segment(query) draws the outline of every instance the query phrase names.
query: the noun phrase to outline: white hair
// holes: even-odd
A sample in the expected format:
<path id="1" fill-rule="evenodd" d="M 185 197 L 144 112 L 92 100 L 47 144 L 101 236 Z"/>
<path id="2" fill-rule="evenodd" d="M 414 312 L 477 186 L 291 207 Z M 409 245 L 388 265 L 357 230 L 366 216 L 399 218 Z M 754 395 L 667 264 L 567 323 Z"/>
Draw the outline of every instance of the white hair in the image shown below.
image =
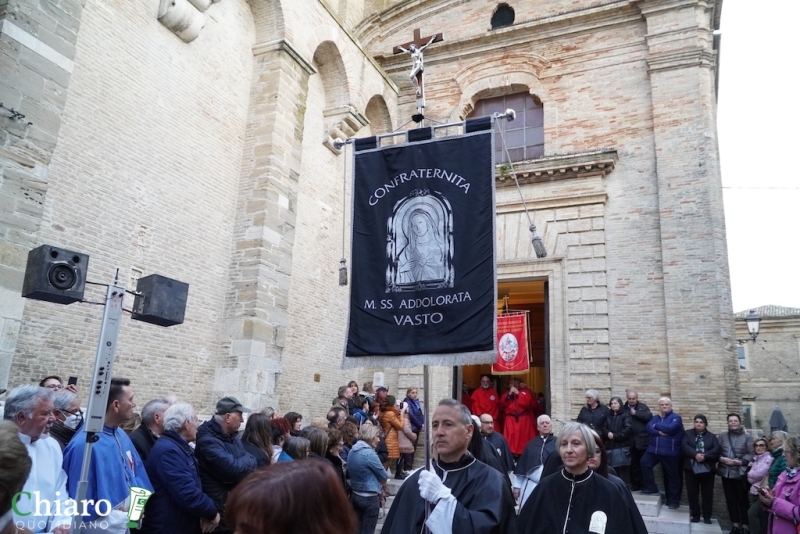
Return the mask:
<path id="1" fill-rule="evenodd" d="M 599 392 L 595 389 L 590 389 L 585 392 L 586 397 L 587 395 L 591 397 L 595 400 L 599 402 Z"/>
<path id="2" fill-rule="evenodd" d="M 16 388 L 9 393 L 6 400 L 4 410 L 4 419 L 13 421 L 18 413 L 22 412 L 26 418 L 32 418 L 37 405 L 40 400 L 53 400 L 53 393 L 47 388 L 41 387 L 37 385 L 24 385 Z"/>
<path id="3" fill-rule="evenodd" d="M 581 423 L 575 422 L 567 422 L 558 434 L 557 443 L 560 449 L 560 444 L 574 433 L 579 432 L 586 446 L 587 450 L 588 458 L 595 456 L 597 445 L 593 436 L 596 435 L 589 427 Z"/>
<path id="4" fill-rule="evenodd" d="M 672 403 L 672 402 L 670 398 L 665 396 L 659 398 L 658 401 L 659 405 L 662 402 L 669 402 L 671 405 Z"/>
<path id="5" fill-rule="evenodd" d="M 57 410 L 64 411 L 69 409 L 70 405 L 72 405 L 78 398 L 76 394 L 70 391 L 66 390 L 61 390 L 53 395 L 54 408 Z"/>
<path id="6" fill-rule="evenodd" d="M 178 433 L 186 422 L 191 420 L 196 416 L 195 411 L 191 404 L 184 403 L 176 403 L 169 407 L 164 414 L 164 430 Z"/>
<path id="7" fill-rule="evenodd" d="M 545 414 L 541 414 L 537 419 L 537 424 L 541 423 L 545 418 L 549 421 L 552 422 L 552 421 L 549 415 Z"/>

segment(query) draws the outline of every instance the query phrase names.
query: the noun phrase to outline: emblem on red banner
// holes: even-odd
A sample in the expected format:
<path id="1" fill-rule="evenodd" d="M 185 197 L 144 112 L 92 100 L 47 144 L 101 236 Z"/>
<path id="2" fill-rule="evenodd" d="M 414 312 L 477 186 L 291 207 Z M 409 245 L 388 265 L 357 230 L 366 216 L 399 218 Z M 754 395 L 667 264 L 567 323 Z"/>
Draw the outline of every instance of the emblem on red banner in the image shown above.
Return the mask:
<path id="1" fill-rule="evenodd" d="M 497 356 L 496 361 L 492 366 L 492 374 L 518 374 L 529 370 L 527 312 L 516 313 L 512 312 L 497 317 Z"/>

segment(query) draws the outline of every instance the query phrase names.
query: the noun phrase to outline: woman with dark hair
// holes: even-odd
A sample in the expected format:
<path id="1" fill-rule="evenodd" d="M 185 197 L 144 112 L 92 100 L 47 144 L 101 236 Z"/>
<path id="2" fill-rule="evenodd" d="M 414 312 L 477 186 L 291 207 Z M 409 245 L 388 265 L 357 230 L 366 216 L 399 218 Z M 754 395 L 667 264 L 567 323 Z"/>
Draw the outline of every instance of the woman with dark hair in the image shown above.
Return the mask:
<path id="1" fill-rule="evenodd" d="M 714 465 L 719 458 L 720 452 L 719 442 L 714 434 L 707 431 L 707 418 L 702 414 L 697 414 L 694 418 L 694 428 L 686 431 L 681 444 L 681 450 L 685 459 L 683 465 L 690 510 L 691 522 L 698 522 L 702 511 L 704 523 L 710 524 L 713 501 L 713 492 L 715 480 Z M 702 509 L 700 502 L 702 495 Z"/>
<path id="2" fill-rule="evenodd" d="M 348 460 L 348 456 L 351 449 L 358 439 L 359 428 L 355 424 L 347 420 L 339 431 L 341 432 L 343 444 L 339 453 L 339 456 L 345 464 Z"/>
<path id="3" fill-rule="evenodd" d="M 51 375 L 42 379 L 39 383 L 39 387 L 44 387 L 49 389 L 55 393 L 64 389 L 78 395 L 78 391 L 75 385 L 71 384 L 64 386 L 60 377 L 56 375 Z"/>
<path id="4" fill-rule="evenodd" d="M 307 458 L 310 451 L 310 442 L 305 438 L 297 436 L 299 437 L 290 437 L 284 444 L 284 453 L 290 457 L 290 460 L 302 460 Z"/>
<path id="5" fill-rule="evenodd" d="M 395 462 L 395 479 L 404 479 L 408 476 L 403 472 L 403 466 L 400 453 L 398 432 L 403 432 L 404 424 L 404 411 L 398 411 L 396 404 L 396 400 L 394 396 L 388 395 L 381 404 L 381 411 L 380 424 L 385 436 L 386 445 L 389 453 L 388 458 L 390 463 Z"/>
<path id="6" fill-rule="evenodd" d="M 595 473 L 600 475 L 616 485 L 623 497 L 630 513 L 633 522 L 634 532 L 637 534 L 648 534 L 646 526 L 631 493 L 628 488 L 626 482 L 619 477 L 612 473 L 613 469 L 608 463 L 608 457 L 604 442 L 598 435 L 594 436 L 597 447 L 594 458 L 589 458 L 588 465 Z"/>
<path id="7" fill-rule="evenodd" d="M 262 414 L 256 413 L 252 413 L 248 418 L 245 429 L 242 435 L 241 440 L 246 451 L 256 458 L 258 468 L 271 464 L 274 452 L 272 442 L 272 426 L 268 417 Z"/>
<path id="8" fill-rule="evenodd" d="M 290 435 L 295 437 L 300 435 L 300 431 L 302 428 L 302 421 L 303 419 L 301 414 L 294 412 L 287 412 L 284 416 L 290 424 L 291 428 Z"/>
<path id="9" fill-rule="evenodd" d="M 797 530 L 797 526 L 800 521 L 800 476 L 797 476 L 800 471 L 800 439 L 796 437 L 790 437 L 784 441 L 783 445 L 786 468 L 779 476 L 773 489 L 765 488 L 760 491 L 760 499 L 765 509 L 769 512 L 768 527 L 768 534 L 794 534 Z"/>
<path id="10" fill-rule="evenodd" d="M 327 433 L 328 441 L 324 458 L 330 462 L 337 474 L 344 489 L 347 490 L 347 483 L 345 478 L 344 463 L 339 454 L 344 443 L 341 431 L 334 429 L 327 429 Z"/>
<path id="11" fill-rule="evenodd" d="M 770 436 L 768 443 L 768 448 L 773 459 L 766 478 L 766 483 L 761 485 L 773 488 L 777 482 L 778 477 L 786 468 L 786 463 L 784 455 L 784 445 L 790 435 L 784 431 L 774 431 Z M 748 511 L 748 515 L 750 527 L 753 534 L 767 534 L 767 529 L 768 515 L 760 500 L 753 503 Z"/>
<path id="12" fill-rule="evenodd" d="M 272 440 L 273 446 L 272 463 L 292 461 L 291 457 L 283 451 L 283 446 L 286 440 L 290 430 L 289 422 L 284 418 L 276 418 L 271 421 L 272 429 Z"/>
<path id="13" fill-rule="evenodd" d="M 609 464 L 613 467 L 620 478 L 627 483 L 630 481 L 629 474 L 629 468 L 631 460 L 631 451 L 632 420 L 628 411 L 623 408 L 624 404 L 620 397 L 616 396 L 609 401 L 609 412 L 606 418 L 605 433 L 602 437 L 609 456 Z"/>
<path id="14" fill-rule="evenodd" d="M 226 519 L 234 532 L 241 534 L 269 533 L 274 534 L 353 534 L 357 527 L 356 517 L 344 491 L 329 463 L 301 461 L 275 464 L 251 474 L 236 486 L 226 504 Z"/>
<path id="15" fill-rule="evenodd" d="M 742 425 L 740 416 L 736 413 L 730 413 L 727 419 L 729 431 L 717 436 L 720 444 L 720 457 L 717 472 L 722 478 L 722 484 L 729 516 L 733 526 L 731 534 L 742 534 L 749 530 L 749 519 L 747 513 L 749 509 L 748 487 L 746 472 L 753 459 L 754 452 L 753 437 L 746 433 Z"/>

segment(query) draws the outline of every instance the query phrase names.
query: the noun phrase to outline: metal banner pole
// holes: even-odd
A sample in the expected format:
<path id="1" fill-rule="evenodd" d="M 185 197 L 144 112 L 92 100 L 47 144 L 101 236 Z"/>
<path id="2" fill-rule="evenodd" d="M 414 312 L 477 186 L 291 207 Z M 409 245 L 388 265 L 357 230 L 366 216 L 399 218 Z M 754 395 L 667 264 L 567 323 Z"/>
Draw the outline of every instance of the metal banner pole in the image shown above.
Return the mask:
<path id="1" fill-rule="evenodd" d="M 115 276 L 114 284 L 109 286 L 107 291 L 101 328 L 96 355 L 94 373 L 90 388 L 88 405 L 83 430 L 86 434 L 86 444 L 83 457 L 80 478 L 77 489 L 76 503 L 85 503 L 88 486 L 88 477 L 91 461 L 92 446 L 99 438 L 96 434 L 103 431 L 106 409 L 120 324 L 120 320 L 122 316 L 125 289 L 117 286 L 118 270 Z M 73 517 L 71 529 L 72 534 L 78 534 L 81 529 L 83 509 L 79 509 L 79 514 Z"/>
<path id="2" fill-rule="evenodd" d="M 423 365 L 423 385 L 424 391 L 423 393 L 425 430 L 424 437 L 424 453 L 425 469 L 430 471 L 431 465 L 431 450 L 430 429 L 431 427 L 429 413 L 430 415 L 429 404 L 429 365 Z M 431 512 L 429 504 L 425 503 L 425 522 L 426 524 Z M 424 530 L 428 532 L 427 525 Z"/>

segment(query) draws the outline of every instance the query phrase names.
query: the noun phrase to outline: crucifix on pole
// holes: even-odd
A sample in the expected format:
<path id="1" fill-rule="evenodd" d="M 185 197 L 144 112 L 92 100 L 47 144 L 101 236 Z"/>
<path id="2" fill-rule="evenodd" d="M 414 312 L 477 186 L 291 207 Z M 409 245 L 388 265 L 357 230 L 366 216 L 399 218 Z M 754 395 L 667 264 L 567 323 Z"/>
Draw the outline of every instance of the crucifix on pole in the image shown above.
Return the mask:
<path id="1" fill-rule="evenodd" d="M 418 114 L 414 117 L 416 122 L 420 122 L 423 117 L 422 111 L 425 106 L 424 83 L 424 71 L 423 52 L 430 44 L 443 41 L 443 34 L 439 33 L 426 37 L 421 37 L 421 31 L 419 28 L 414 30 L 414 40 L 393 47 L 393 54 L 407 53 L 411 56 L 412 62 L 412 66 L 409 77 L 413 82 L 415 86 L 416 101 Z"/>

